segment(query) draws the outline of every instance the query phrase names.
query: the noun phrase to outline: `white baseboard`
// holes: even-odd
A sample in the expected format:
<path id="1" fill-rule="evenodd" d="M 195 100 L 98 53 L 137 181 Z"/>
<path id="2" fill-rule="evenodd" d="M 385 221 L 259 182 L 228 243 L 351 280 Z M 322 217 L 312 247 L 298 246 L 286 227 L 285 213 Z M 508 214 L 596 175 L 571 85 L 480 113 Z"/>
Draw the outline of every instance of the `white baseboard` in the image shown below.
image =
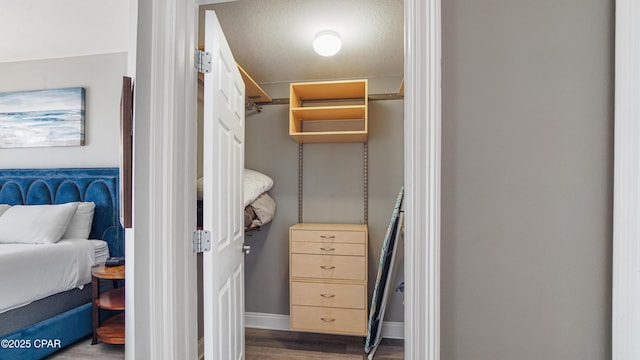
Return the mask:
<path id="1" fill-rule="evenodd" d="M 266 329 L 273 330 L 277 330 L 290 331 L 290 317 L 287 315 L 275 314 L 261 313 L 249 312 L 245 312 L 245 327 L 252 328 Z"/>
<path id="2" fill-rule="evenodd" d="M 290 331 L 290 317 L 287 315 L 249 312 L 245 312 L 245 326 L 249 328 L 256 328 L 274 330 Z M 404 322 L 394 322 L 384 321 L 382 329 L 382 338 L 400 339 L 404 339 Z"/>
<path id="3" fill-rule="evenodd" d="M 382 337 L 392 339 L 404 339 L 404 322 L 396 322 L 384 321 L 382 328 Z"/>

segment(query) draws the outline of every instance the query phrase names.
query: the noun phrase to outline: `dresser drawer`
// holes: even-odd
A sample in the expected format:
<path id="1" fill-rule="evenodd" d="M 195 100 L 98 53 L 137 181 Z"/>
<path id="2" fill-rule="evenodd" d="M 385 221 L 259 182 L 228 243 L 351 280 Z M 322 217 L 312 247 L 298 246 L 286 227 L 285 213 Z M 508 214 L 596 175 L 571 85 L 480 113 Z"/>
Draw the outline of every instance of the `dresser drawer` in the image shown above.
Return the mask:
<path id="1" fill-rule="evenodd" d="M 295 330 L 304 330 L 337 333 L 364 335 L 366 334 L 366 310 L 334 308 L 321 307 L 301 306 L 292 305 L 291 324 L 291 328 Z"/>
<path id="2" fill-rule="evenodd" d="M 317 242 L 309 242 L 293 241 L 291 244 L 291 252 L 295 254 L 310 254 L 333 255 L 365 256 L 365 244 L 360 244 L 338 243 L 328 244 Z"/>
<path id="3" fill-rule="evenodd" d="M 322 255 L 291 254 L 291 277 L 306 278 L 329 279 L 357 280 L 366 281 L 366 270 L 365 257 L 359 256 L 344 256 Z"/>
<path id="4" fill-rule="evenodd" d="M 291 231 L 291 237 L 292 241 L 313 242 L 318 242 L 327 244 L 334 243 L 359 243 L 364 244 L 366 240 L 365 237 L 365 232 L 361 231 L 351 231 L 329 230 L 294 230 Z"/>
<path id="5" fill-rule="evenodd" d="M 291 304 L 298 305 L 345 308 L 362 309 L 366 309 L 366 286 L 363 284 L 340 284 L 318 283 L 310 283 L 294 281 L 291 284 Z"/>

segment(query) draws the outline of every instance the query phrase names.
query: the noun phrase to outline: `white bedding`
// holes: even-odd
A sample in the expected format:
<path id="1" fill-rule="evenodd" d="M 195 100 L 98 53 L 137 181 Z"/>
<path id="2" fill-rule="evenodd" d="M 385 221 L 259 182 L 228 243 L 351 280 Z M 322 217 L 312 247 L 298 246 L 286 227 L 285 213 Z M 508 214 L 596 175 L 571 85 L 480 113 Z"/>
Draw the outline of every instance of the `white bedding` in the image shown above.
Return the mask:
<path id="1" fill-rule="evenodd" d="M 245 168 L 243 174 L 243 187 L 244 191 L 243 196 L 243 206 L 245 207 L 253 202 L 262 194 L 270 190 L 273 185 L 273 181 L 269 176 L 253 170 Z M 197 181 L 197 198 L 202 201 L 203 198 L 203 179 L 201 176 Z"/>
<path id="2" fill-rule="evenodd" d="M 266 192 L 272 188 L 273 184 L 273 180 L 268 176 L 259 172 L 245 168 L 243 177 L 244 181 L 244 185 L 243 187 L 244 191 L 243 198 L 245 207 L 252 203 L 262 194 Z"/>
<path id="3" fill-rule="evenodd" d="M 99 262 L 103 262 L 108 256 L 107 243 L 101 240 L 73 239 L 65 239 L 53 244 L 0 244 L 0 313 L 11 310 L 48 296 L 75 288 L 81 288 L 91 281 L 91 266 Z"/>

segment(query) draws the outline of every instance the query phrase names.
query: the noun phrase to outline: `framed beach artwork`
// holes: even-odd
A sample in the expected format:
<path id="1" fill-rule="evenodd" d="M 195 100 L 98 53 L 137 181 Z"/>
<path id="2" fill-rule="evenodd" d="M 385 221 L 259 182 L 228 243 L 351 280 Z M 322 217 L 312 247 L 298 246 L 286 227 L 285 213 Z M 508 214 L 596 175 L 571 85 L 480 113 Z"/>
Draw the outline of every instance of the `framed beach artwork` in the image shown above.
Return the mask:
<path id="1" fill-rule="evenodd" d="M 70 146 L 84 146 L 85 89 L 81 87 L 67 88 L 0 93 L 0 148 L 41 147 Z"/>

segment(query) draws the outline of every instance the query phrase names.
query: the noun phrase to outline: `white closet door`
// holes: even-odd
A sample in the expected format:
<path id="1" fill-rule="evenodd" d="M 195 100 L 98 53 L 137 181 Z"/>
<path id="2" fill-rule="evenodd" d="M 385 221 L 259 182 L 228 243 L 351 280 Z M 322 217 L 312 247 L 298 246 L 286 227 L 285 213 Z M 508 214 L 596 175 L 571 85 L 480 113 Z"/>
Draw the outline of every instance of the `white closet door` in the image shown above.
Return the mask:
<path id="1" fill-rule="evenodd" d="M 205 51 L 212 54 L 212 71 L 204 75 L 204 139 L 203 228 L 211 232 L 211 251 L 203 253 L 204 323 L 204 355 L 207 360 L 244 359 L 244 271 L 242 203 L 243 185 L 242 177 L 244 165 L 244 84 L 214 11 L 207 11 L 205 17 Z"/>

